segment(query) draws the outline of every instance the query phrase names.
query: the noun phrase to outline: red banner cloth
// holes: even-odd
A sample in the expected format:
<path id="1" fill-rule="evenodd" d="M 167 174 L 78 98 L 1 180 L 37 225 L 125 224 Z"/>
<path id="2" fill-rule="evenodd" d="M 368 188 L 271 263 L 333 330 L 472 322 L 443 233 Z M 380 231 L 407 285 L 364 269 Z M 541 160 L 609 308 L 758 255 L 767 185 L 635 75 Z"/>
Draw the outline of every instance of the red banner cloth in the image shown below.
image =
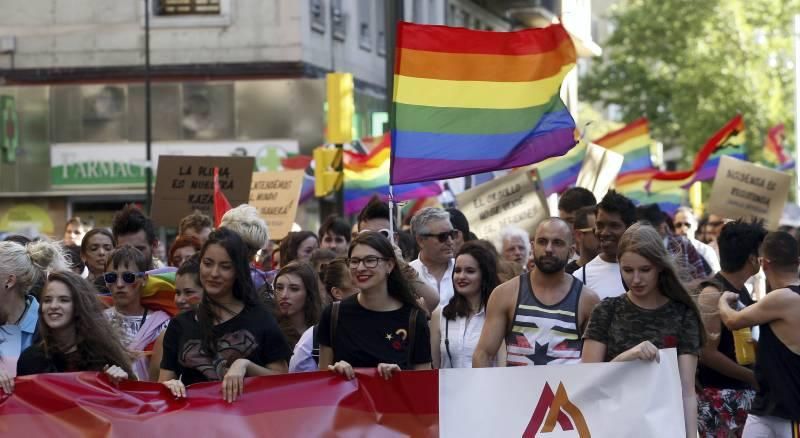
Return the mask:
<path id="1" fill-rule="evenodd" d="M 88 372 L 38 375 L 17 378 L 14 394 L 0 398 L 0 436 L 29 437 L 47 436 L 70 437 L 164 437 L 168 438 L 216 436 L 302 437 L 345 436 L 397 436 L 438 437 L 438 371 L 413 371 L 397 373 L 390 381 L 383 380 L 373 369 L 357 371 L 357 378 L 351 381 L 327 372 L 302 373 L 246 379 L 244 395 L 229 405 L 222 398 L 220 381 L 189 386 L 186 399 L 175 399 L 162 384 L 126 381 L 115 387 L 101 374 Z"/>

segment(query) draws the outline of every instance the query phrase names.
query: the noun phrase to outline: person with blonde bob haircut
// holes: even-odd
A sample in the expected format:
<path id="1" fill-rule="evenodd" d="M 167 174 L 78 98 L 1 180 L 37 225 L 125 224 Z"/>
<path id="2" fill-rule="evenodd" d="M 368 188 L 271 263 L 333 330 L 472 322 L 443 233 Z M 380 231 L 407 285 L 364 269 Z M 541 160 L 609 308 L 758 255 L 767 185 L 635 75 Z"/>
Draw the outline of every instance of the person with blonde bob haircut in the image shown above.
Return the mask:
<path id="1" fill-rule="evenodd" d="M 582 359 L 584 363 L 629 361 L 636 360 L 659 361 L 659 349 L 676 348 L 682 389 L 686 436 L 695 436 L 697 432 L 697 402 L 694 386 L 698 357 L 705 340 L 705 334 L 697 305 L 679 279 L 671 258 L 664 246 L 660 234 L 651 226 L 636 222 L 621 237 L 618 250 L 620 269 L 628 291 L 620 296 L 605 299 L 595 307 L 585 334 Z"/>
<path id="2" fill-rule="evenodd" d="M 271 286 L 273 279 L 269 274 L 256 268 L 253 264 L 258 251 L 265 247 L 269 240 L 269 233 L 267 224 L 261 217 L 256 208 L 247 204 L 242 204 L 226 212 L 220 222 L 220 226 L 236 233 L 244 242 L 247 248 L 248 259 L 250 264 L 251 274 L 255 288 L 258 292 L 264 287 L 270 288 L 269 293 L 271 294 Z"/>
<path id="3" fill-rule="evenodd" d="M 8 393 L 13 392 L 13 378 L 16 374 L 17 362 L 22 352 L 32 344 L 37 331 L 39 308 L 39 302 L 31 291 L 34 286 L 43 284 L 48 271 L 61 270 L 68 270 L 69 266 L 58 243 L 46 241 L 32 242 L 24 246 L 14 242 L 0 242 L 0 386 Z"/>

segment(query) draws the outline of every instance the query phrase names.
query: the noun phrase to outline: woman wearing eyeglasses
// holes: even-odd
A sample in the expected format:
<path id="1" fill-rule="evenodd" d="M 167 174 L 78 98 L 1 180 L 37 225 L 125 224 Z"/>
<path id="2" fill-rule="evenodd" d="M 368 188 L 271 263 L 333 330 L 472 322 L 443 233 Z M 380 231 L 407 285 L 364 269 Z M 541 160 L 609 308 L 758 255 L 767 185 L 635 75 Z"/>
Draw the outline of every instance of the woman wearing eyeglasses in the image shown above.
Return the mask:
<path id="1" fill-rule="evenodd" d="M 292 262 L 280 269 L 275 278 L 274 285 L 276 304 L 278 308 L 278 322 L 292 349 L 305 331 L 318 322 L 321 308 L 317 277 L 312 267 L 307 263 Z"/>
<path id="2" fill-rule="evenodd" d="M 320 370 L 331 370 L 351 380 L 355 377 L 354 368 L 376 367 L 382 377 L 389 379 L 396 370 L 431 369 L 430 335 L 425 315 L 400 270 L 391 242 L 378 232 L 364 232 L 355 237 L 349 246 L 348 259 L 351 275 L 360 291 L 355 295 L 326 307 L 319 324 L 320 356 L 319 364 Z"/>
<path id="3" fill-rule="evenodd" d="M 113 332 L 109 323 L 103 316 L 92 285 L 77 274 L 67 271 L 61 271 L 50 274 L 42 294 L 42 303 L 40 308 L 39 331 L 41 341 L 26 349 L 22 354 L 17 365 L 17 375 L 21 376 L 30 374 L 87 371 L 105 372 L 114 382 L 133 376 L 130 356 Z"/>
<path id="4" fill-rule="evenodd" d="M 231 403 L 243 393 L 245 377 L 287 373 L 287 361 L 291 352 L 272 313 L 258 296 L 251 277 L 248 250 L 241 237 L 223 226 L 210 234 L 200 253 L 200 280 L 205 292 L 197 310 L 182 313 L 172 320 L 165 334 L 159 380 L 177 397 L 187 397 L 185 385 L 199 382 L 221 381 L 223 399 Z"/>
<path id="5" fill-rule="evenodd" d="M 432 315 L 431 324 L 431 346 L 433 361 L 437 368 L 471 368 L 473 353 L 480 337 L 484 322 L 486 305 L 491 293 L 499 283 L 497 275 L 497 259 L 492 252 L 479 243 L 468 242 L 461 247 L 456 258 L 452 281 L 454 285 L 455 294 L 444 308 L 437 309 Z M 501 347 L 500 351 L 504 352 L 506 347 Z"/>
<path id="6" fill-rule="evenodd" d="M 152 349 L 152 345 L 167 325 L 171 316 L 162 310 L 151 309 L 143 305 L 141 301 L 143 287 L 147 280 L 146 270 L 148 262 L 144 255 L 137 249 L 129 245 L 124 245 L 110 253 L 103 278 L 112 295 L 113 306 L 105 310 L 105 315 L 119 336 L 122 343 L 125 347 L 139 356 L 132 366 L 135 376 L 140 380 L 149 380 L 149 360 L 147 351 Z"/>

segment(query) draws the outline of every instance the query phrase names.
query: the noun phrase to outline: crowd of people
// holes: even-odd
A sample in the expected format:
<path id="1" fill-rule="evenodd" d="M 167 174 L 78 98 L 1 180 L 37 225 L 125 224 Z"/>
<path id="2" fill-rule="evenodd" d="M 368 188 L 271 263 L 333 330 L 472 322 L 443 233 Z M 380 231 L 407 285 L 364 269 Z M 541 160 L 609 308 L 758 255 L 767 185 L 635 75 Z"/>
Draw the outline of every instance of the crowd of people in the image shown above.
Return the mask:
<path id="1" fill-rule="evenodd" d="M 242 205 L 227 211 L 216 229 L 210 218 L 196 212 L 183 219 L 163 261 L 156 258 L 160 248 L 155 225 L 141 210 L 130 204 L 115 214 L 110 229 L 89 227 L 78 218 L 68 221 L 62 241 L 9 236 L 0 246 L 0 386 L 5 394 L 13 393 L 15 376 L 53 372 L 98 371 L 115 381 L 132 379 L 162 382 L 175 397 L 192 397 L 186 387 L 197 382 L 220 381 L 223 400 L 234 403 L 245 390 L 245 377 L 323 370 L 354 380 L 357 368 L 374 368 L 386 380 L 402 370 L 568 364 L 641 360 L 659 361 L 659 349 L 676 348 L 687 436 L 717 437 L 784 437 L 800 419 L 800 254 L 797 238 L 785 230 L 768 233 L 760 223 L 709 216 L 701 221 L 685 206 L 671 218 L 655 205 L 639 206 L 612 189 L 600 202 L 586 189 L 572 188 L 559 198 L 559 217 L 546 218 L 531 231 L 509 226 L 496 242 L 480 239 L 458 209 L 425 208 L 416 213 L 405 227 L 392 230 L 388 205 L 374 197 L 351 224 L 341 217 L 328 217 L 317 231 L 293 232 L 278 242 L 270 241 L 268 228 L 254 207 Z M 756 360 L 743 360 L 741 350 L 757 346 Z"/>

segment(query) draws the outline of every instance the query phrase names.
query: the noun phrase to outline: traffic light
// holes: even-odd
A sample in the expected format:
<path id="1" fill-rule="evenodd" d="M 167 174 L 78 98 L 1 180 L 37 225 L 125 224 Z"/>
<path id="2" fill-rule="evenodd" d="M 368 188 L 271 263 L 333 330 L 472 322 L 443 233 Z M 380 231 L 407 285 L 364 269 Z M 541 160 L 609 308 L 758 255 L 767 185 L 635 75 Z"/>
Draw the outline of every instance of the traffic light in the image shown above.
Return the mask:
<path id="1" fill-rule="evenodd" d="M 343 180 L 342 165 L 342 149 L 338 147 L 333 147 L 321 146 L 314 149 L 313 156 L 315 163 L 314 173 L 315 177 L 315 197 L 324 197 L 333 192 L 341 189 Z"/>
<path id="2" fill-rule="evenodd" d="M 327 98 L 327 123 L 326 142 L 330 144 L 339 144 L 348 143 L 353 140 L 353 118 L 355 110 L 353 76 L 348 73 L 329 73 L 326 78 Z"/>

